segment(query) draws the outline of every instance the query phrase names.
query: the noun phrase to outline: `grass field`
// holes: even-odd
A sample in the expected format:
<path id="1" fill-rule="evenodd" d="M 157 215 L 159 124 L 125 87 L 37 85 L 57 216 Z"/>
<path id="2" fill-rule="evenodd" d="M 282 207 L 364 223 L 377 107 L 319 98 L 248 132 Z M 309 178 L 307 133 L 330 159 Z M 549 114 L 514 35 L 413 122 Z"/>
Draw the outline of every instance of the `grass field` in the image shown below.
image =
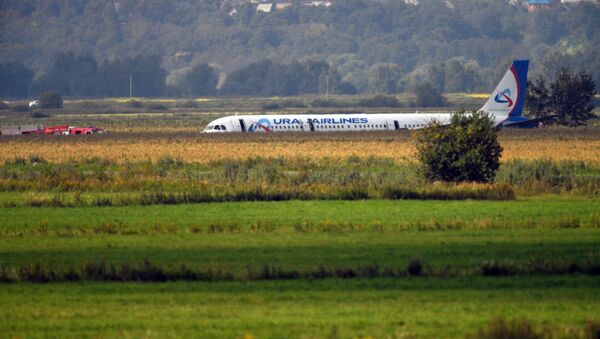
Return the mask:
<path id="1" fill-rule="evenodd" d="M 460 337 L 466 334 L 474 334 L 494 318 L 529 319 L 537 326 L 546 327 L 565 338 L 581 335 L 585 321 L 597 317 L 600 307 L 599 278 L 577 277 L 555 278 L 459 279 L 444 280 L 420 278 L 401 280 L 340 280 L 239 283 L 187 283 L 141 284 L 97 283 L 89 284 L 10 285 L 1 287 L 0 332 L 15 336 L 38 337 L 96 337 L 148 337 L 153 338 L 194 336 L 228 338 L 278 338 L 285 337 L 308 338 L 399 338 L 416 337 L 433 338 Z"/>
<path id="2" fill-rule="evenodd" d="M 320 158 L 346 158 L 351 156 L 366 157 L 372 156 L 390 158 L 400 161 L 406 160 L 415 161 L 414 139 L 410 132 L 390 133 L 365 132 L 308 134 L 309 133 L 283 133 L 275 135 L 202 135 L 198 132 L 183 132 L 175 130 L 158 133 L 115 133 L 103 135 L 73 137 L 55 136 L 3 137 L 0 147 L 0 162 L 22 157 L 37 155 L 51 161 L 63 161 L 96 157 L 119 162 L 147 160 L 156 160 L 162 157 L 169 156 L 195 162 L 204 162 L 227 159 L 242 159 L 253 156 L 284 157 L 299 158 L 303 157 Z M 500 144 L 504 149 L 502 159 L 507 160 L 517 159 L 530 160 L 534 159 L 575 160 L 598 163 L 600 156 L 600 139 L 597 129 L 582 129 L 577 130 L 521 131 L 508 131 L 500 133 Z"/>
<path id="3" fill-rule="evenodd" d="M 75 137 L 53 136 L 1 137 L 0 146 L 0 337 L 104 337 L 347 338 L 389 338 L 494 337 L 479 330 L 499 327 L 494 319 L 523 321 L 535 331 L 556 338 L 590 338 L 600 325 L 600 128 L 592 127 L 574 129 L 502 130 L 499 135 L 504 151 L 497 182 L 488 186 L 427 183 L 418 174 L 412 133 L 357 133 L 245 135 L 199 135 L 201 126 L 244 100 L 199 101 L 200 109 L 164 109 L 157 104 L 176 107 L 180 102 L 158 101 L 146 105 L 162 111 L 149 114 L 139 110 L 111 112 L 123 102 L 68 102 L 64 113 L 53 113 L 46 124 L 67 123 L 107 127 L 111 134 Z M 233 202 L 200 203 L 159 194 L 231 190 Z M 450 191 L 448 196 L 422 194 L 419 201 L 383 194 L 388 187 Z M 471 191 L 483 188 L 511 192 L 506 201 L 492 201 L 493 196 L 461 196 L 459 190 Z M 262 194 L 270 188 L 274 192 L 293 190 L 332 193 L 305 197 Z M 278 98 L 254 100 L 243 112 L 251 111 Z M 27 124 L 32 118 L 9 116 L 0 120 Z M 76 109 L 94 106 L 94 115 Z M 246 188 L 250 194 L 234 195 Z M 136 199 L 148 195 L 157 199 Z"/>
<path id="4" fill-rule="evenodd" d="M 579 215 L 583 220 L 598 211 L 598 200 L 547 198 L 506 202 L 356 201 L 240 203 L 115 208 L 15 208 L 2 210 L 0 223 L 6 233 L 0 237 L 0 264 L 16 267 L 38 263 L 47 268 L 77 268 L 87 261 L 102 258 L 110 263 L 150 261 L 158 265 L 176 266 L 182 263 L 194 268 L 210 268 L 232 273 L 240 281 L 224 282 L 129 283 L 110 282 L 92 283 L 0 284 L 0 332 L 14 336 L 113 336 L 180 337 L 202 333 L 202 337 L 393 337 L 454 337 L 475 333 L 494 319 L 527 319 L 540 328 L 569 337 L 583 334 L 584 322 L 598 319 L 600 308 L 600 279 L 594 275 L 520 275 L 513 277 L 481 277 L 468 275 L 483 263 L 493 261 L 517 265 L 533 261 L 566 262 L 597 258 L 600 253 L 600 228 L 591 225 L 552 227 L 543 224 L 505 229 L 482 229 L 476 220 L 506 216 L 507 222 L 541 218 L 547 222 L 561 217 Z M 405 277 L 390 279 L 247 280 L 244 272 L 259 271 L 265 265 L 291 270 L 310 270 L 320 266 L 353 268 L 375 264 L 381 267 L 404 269 L 413 257 L 420 257 L 427 270 L 450 270 L 458 273 L 447 278 Z M 397 222 L 425 222 L 431 217 L 440 223 L 464 220 L 464 229 L 439 231 L 396 229 Z M 333 223 L 364 223 L 364 229 L 317 229 L 307 232 L 292 227 L 299 220 L 329 220 Z M 88 230 L 108 222 L 127 228 L 149 230 L 148 234 L 59 233 L 75 226 Z M 209 224 L 221 221 L 223 213 L 231 213 L 226 220 L 241 227 L 210 231 Z M 380 220 L 383 228 L 371 226 L 372 220 Z M 252 229 L 252 225 L 262 224 L 271 226 Z M 199 231 L 191 231 L 189 225 L 198 225 Z"/>
<path id="5" fill-rule="evenodd" d="M 600 281 L 596 275 L 539 273 L 504 277 L 482 277 L 472 273 L 488 261 L 518 265 L 534 262 L 551 263 L 596 260 L 600 252 L 600 227 L 589 223 L 599 210 L 599 200 L 584 198 L 539 197 L 520 201 L 499 202 L 371 201 L 266 202 L 108 208 L 3 208 L 0 218 L 4 233 L 0 238 L 0 265 L 14 267 L 38 263 L 45 268 L 64 269 L 81 267 L 86 261 L 102 259 L 109 263 L 129 262 L 135 265 L 146 259 L 157 265 L 174 266 L 184 263 L 194 269 L 216 269 L 231 273 L 236 281 L 226 282 L 124 283 L 119 282 L 26 284 L 0 285 L 1 306 L 0 331 L 14 336 L 112 336 L 179 337 L 201 333 L 207 337 L 408 337 L 455 337 L 475 333 L 493 319 L 528 319 L 537 327 L 569 337 L 583 335 L 585 321 L 597 320 L 600 309 Z M 452 272 L 449 277 L 421 277 L 333 279 L 248 280 L 247 271 L 258 272 L 266 265 L 287 270 L 313 270 L 318 267 L 339 268 L 379 267 L 404 269 L 415 256 L 421 259 L 426 270 Z M 486 228 L 486 221 L 501 217 L 510 228 Z M 434 230 L 419 225 L 454 225 L 458 220 L 464 224 L 458 229 Z M 581 218 L 581 225 L 551 224 L 555 219 Z M 77 233 L 77 230 L 92 230 L 99 225 L 115 225 L 117 232 L 112 233 L 101 227 L 99 232 Z M 222 223 L 224 213 L 231 228 L 211 229 L 210 225 Z M 355 224 L 353 228 L 318 228 L 325 219 L 325 226 Z M 316 229 L 294 228 L 299 223 L 316 223 Z M 118 232 L 122 230 L 146 230 L 146 233 Z"/>

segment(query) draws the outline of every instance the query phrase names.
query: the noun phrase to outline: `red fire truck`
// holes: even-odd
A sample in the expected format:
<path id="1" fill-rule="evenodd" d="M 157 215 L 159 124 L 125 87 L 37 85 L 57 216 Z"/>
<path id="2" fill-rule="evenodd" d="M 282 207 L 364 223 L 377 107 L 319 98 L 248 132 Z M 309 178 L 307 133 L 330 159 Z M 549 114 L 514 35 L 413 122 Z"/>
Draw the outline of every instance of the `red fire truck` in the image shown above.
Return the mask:
<path id="1" fill-rule="evenodd" d="M 81 127 L 64 125 L 55 126 L 45 127 L 43 129 L 39 129 L 32 133 L 39 134 L 64 135 L 69 135 L 90 134 L 99 134 L 104 133 L 103 129 L 91 126 L 89 127 Z"/>

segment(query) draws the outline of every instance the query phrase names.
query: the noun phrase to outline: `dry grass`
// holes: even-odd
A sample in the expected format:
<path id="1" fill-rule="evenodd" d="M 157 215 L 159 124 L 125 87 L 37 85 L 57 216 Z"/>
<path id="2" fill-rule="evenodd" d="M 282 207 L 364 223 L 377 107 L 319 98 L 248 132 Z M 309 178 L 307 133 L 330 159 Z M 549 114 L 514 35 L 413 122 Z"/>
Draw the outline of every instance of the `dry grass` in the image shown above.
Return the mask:
<path id="1" fill-rule="evenodd" d="M 296 133 L 287 133 L 264 135 L 233 134 L 227 135 L 203 135 L 199 133 L 173 129 L 160 133 L 154 132 L 132 133 L 114 133 L 103 135 L 75 137 L 57 136 L 38 136 L 4 137 L 0 139 L 0 163 L 19 157 L 27 158 L 32 155 L 38 155 L 49 161 L 53 162 L 94 157 L 112 160 L 118 162 L 158 159 L 165 156 L 180 158 L 186 161 L 203 162 L 225 159 L 242 159 L 252 156 L 296 158 L 300 157 L 323 158 L 346 158 L 351 156 L 366 157 L 373 156 L 391 158 L 398 161 L 415 160 L 414 136 L 407 132 L 395 133 L 379 133 L 375 132 L 355 133 L 320 133 L 316 134 Z M 500 142 L 504 149 L 503 160 L 519 159 L 524 160 L 542 159 L 561 160 L 578 160 L 591 163 L 600 163 L 600 128 L 568 130 L 559 129 L 553 130 L 507 131 L 500 134 Z"/>

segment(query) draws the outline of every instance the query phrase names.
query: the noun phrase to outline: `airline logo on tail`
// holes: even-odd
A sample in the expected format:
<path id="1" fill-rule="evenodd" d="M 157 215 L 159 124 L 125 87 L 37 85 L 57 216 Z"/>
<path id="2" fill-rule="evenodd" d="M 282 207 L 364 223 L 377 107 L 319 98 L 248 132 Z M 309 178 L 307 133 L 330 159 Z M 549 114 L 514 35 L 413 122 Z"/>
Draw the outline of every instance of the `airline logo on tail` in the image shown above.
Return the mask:
<path id="1" fill-rule="evenodd" d="M 480 110 L 487 112 L 496 116 L 507 117 L 521 116 L 524 101 L 528 67 L 528 60 L 515 60 L 506 72 L 491 95 L 488 100 Z"/>
<path id="2" fill-rule="evenodd" d="M 495 99 L 494 99 L 496 103 L 508 103 L 507 107 L 512 107 L 513 105 L 513 101 L 510 97 L 511 93 L 510 88 L 505 88 L 502 92 L 498 92 L 495 97 Z"/>

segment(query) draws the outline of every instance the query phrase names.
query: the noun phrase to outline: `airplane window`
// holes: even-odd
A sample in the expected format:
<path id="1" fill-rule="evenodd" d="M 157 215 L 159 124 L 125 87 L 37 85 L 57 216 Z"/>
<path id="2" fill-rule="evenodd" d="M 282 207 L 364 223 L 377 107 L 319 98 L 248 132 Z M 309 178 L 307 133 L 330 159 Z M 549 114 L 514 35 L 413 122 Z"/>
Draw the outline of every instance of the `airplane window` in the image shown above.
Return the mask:
<path id="1" fill-rule="evenodd" d="M 220 126 L 218 125 L 217 125 L 213 128 L 216 130 L 220 130 Z"/>
<path id="2" fill-rule="evenodd" d="M 225 126 L 223 125 L 219 125 L 221 126 L 221 130 L 227 130 Z"/>

